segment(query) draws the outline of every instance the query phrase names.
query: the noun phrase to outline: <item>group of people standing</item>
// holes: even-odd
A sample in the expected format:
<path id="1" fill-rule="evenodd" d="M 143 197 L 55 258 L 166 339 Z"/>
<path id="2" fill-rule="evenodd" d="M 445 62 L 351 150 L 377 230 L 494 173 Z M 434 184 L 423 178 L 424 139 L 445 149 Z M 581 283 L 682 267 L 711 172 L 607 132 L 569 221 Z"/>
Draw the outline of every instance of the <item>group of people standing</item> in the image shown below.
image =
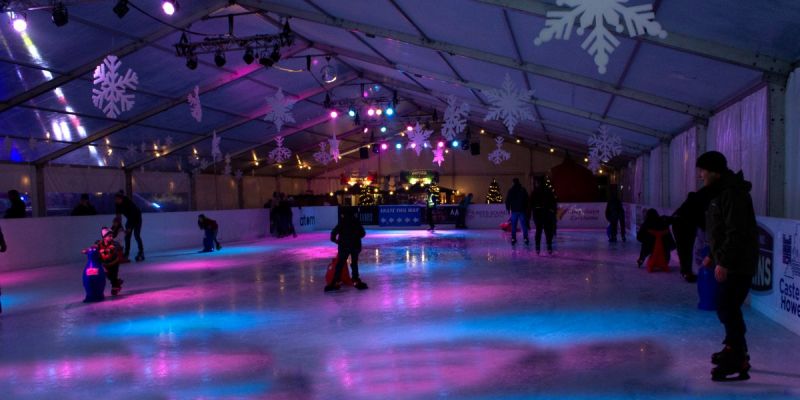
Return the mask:
<path id="1" fill-rule="evenodd" d="M 281 238 L 288 236 L 298 237 L 293 223 L 293 218 L 292 205 L 293 199 L 281 192 L 274 192 L 272 198 L 263 207 L 270 209 L 270 233 L 274 236 Z"/>
<path id="2" fill-rule="evenodd" d="M 525 245 L 529 245 L 530 220 L 532 217 L 535 227 L 535 250 L 538 255 L 541 251 L 541 239 L 544 232 L 548 254 L 553 254 L 553 240 L 556 232 L 557 222 L 557 200 L 554 192 L 551 187 L 547 185 L 543 176 L 535 180 L 535 187 L 530 197 L 527 191 L 521 184 L 518 178 L 514 178 L 512 187 L 508 191 L 505 201 L 506 210 L 511 214 L 510 220 L 511 226 L 511 245 L 517 245 L 517 224 L 521 224 L 522 232 Z"/>

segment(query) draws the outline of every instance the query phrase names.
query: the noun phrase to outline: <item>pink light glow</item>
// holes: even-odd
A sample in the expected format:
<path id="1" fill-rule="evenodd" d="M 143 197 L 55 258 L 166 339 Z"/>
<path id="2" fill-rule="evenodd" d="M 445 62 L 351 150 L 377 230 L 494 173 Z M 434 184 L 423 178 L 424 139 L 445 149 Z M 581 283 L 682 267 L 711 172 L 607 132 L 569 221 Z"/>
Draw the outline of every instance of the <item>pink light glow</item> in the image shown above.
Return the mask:
<path id="1" fill-rule="evenodd" d="M 416 148 L 416 143 L 411 143 L 410 147 L 413 149 L 414 148 Z"/>
<path id="2" fill-rule="evenodd" d="M 374 116 L 376 111 L 375 110 L 374 108 L 369 108 L 367 112 L 368 115 L 370 116 Z"/>
<path id="3" fill-rule="evenodd" d="M 439 142 L 438 143 L 438 147 L 440 148 L 445 146 L 445 143 L 441 141 Z"/>
<path id="4" fill-rule="evenodd" d="M 163 12 L 167 15 L 172 16 L 175 12 L 176 11 L 175 6 L 172 1 L 166 1 L 162 2 L 162 8 Z"/>
<path id="5" fill-rule="evenodd" d="M 330 116 L 333 120 L 334 119 L 338 117 L 338 112 L 334 110 L 330 112 Z"/>
<path id="6" fill-rule="evenodd" d="M 412 131 L 413 129 L 413 127 L 409 125 L 406 127 L 407 132 L 408 131 Z"/>
<path id="7" fill-rule="evenodd" d="M 14 19 L 12 24 L 14 29 L 18 32 L 20 33 L 26 31 L 27 27 L 27 23 L 25 19 L 23 18 L 16 18 L 18 19 Z"/>
<path id="8" fill-rule="evenodd" d="M 381 145 L 381 149 L 383 150 L 387 150 L 388 149 L 388 145 L 386 143 L 382 143 Z"/>

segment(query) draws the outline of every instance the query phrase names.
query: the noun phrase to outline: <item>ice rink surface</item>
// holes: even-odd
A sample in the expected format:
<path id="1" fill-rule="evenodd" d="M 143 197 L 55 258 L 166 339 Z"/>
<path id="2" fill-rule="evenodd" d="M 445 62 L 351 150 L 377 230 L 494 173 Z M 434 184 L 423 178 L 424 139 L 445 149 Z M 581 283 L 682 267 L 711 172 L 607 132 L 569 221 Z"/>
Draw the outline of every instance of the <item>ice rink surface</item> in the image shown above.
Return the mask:
<path id="1" fill-rule="evenodd" d="M 648 273 L 634 264 L 639 251 L 636 243 L 607 244 L 603 232 L 559 230 L 555 256 L 536 256 L 533 247 L 513 246 L 499 231 L 459 231 L 369 230 L 361 257 L 362 278 L 371 286 L 366 292 L 348 288 L 336 293 L 323 293 L 325 269 L 336 252 L 326 233 L 305 234 L 296 239 L 273 239 L 225 247 L 220 253 L 200 254 L 190 250 L 148 255 L 146 263 L 122 265 L 121 276 L 125 281 L 123 295 L 95 304 L 83 304 L 82 263 L 0 273 L 4 312 L 0 319 L 0 399 L 427 399 L 444 398 L 474 400 L 505 399 L 800 399 L 800 337 L 745 306 L 753 368 L 750 382 L 718 383 L 710 381 L 710 353 L 720 350 L 723 331 L 713 312 L 697 310 L 697 286 L 683 282 L 675 267 L 668 273 Z"/>

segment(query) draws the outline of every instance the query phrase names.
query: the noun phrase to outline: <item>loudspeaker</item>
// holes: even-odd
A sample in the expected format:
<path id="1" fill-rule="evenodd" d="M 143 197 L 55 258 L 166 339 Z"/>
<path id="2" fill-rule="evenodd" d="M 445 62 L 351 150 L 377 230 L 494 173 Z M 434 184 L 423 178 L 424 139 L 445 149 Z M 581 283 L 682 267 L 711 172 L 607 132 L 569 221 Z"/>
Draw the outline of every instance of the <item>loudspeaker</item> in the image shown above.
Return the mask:
<path id="1" fill-rule="evenodd" d="M 359 150 L 360 159 L 368 159 L 369 157 L 369 152 L 368 148 L 364 147 L 361 147 Z"/>
<path id="2" fill-rule="evenodd" d="M 470 144 L 470 150 L 472 155 L 480 155 L 480 143 L 478 142 L 474 142 Z"/>

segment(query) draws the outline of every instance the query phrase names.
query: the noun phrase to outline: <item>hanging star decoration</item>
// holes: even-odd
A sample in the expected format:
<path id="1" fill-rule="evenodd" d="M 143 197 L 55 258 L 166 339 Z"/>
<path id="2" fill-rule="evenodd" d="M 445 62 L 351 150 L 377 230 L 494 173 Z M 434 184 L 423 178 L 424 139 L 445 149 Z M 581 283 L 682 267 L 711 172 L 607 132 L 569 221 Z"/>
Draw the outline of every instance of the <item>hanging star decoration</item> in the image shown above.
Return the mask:
<path id="1" fill-rule="evenodd" d="M 534 42 L 538 46 L 553 39 L 569 40 L 574 24 L 578 22 L 577 33 L 582 36 L 589 29 L 590 33 L 580 46 L 592 56 L 600 74 L 606 74 L 610 56 L 621 43 L 608 28 L 612 28 L 617 33 L 622 33 L 626 30 L 629 37 L 634 38 L 645 34 L 662 39 L 667 38 L 667 33 L 655 19 L 655 15 L 652 4 L 644 4 L 629 6 L 623 5 L 629 0 L 557 0 L 555 5 L 570 7 L 568 11 L 548 11 L 546 15 L 547 19 L 543 28 Z"/>
<path id="2" fill-rule="evenodd" d="M 187 97 L 187 100 L 189 104 L 192 117 L 198 122 L 202 122 L 202 107 L 199 95 L 199 86 L 196 85 L 193 90 L 193 92 L 190 92 Z"/>
<path id="3" fill-rule="evenodd" d="M 444 158 L 445 148 L 443 147 L 439 147 L 437 146 L 433 151 L 434 156 L 433 161 L 433 162 L 438 164 L 440 168 L 442 164 L 445 160 Z"/>
<path id="4" fill-rule="evenodd" d="M 503 162 L 509 160 L 511 156 L 510 153 L 503 149 L 502 147 L 504 140 L 503 138 L 498 136 L 495 140 L 497 148 L 488 155 L 488 159 L 496 165 L 500 165 Z"/>
<path id="5" fill-rule="evenodd" d="M 220 150 L 220 145 L 221 137 L 218 136 L 215 130 L 214 129 L 212 136 L 212 146 L 211 153 L 213 161 L 216 162 L 222 155 L 221 148 Z"/>
<path id="6" fill-rule="evenodd" d="M 292 156 L 292 152 L 287 148 L 283 146 L 284 138 L 279 136 L 275 138 L 275 142 L 277 143 L 277 147 L 269 152 L 269 158 L 270 160 L 279 164 L 286 162 Z"/>
<path id="7" fill-rule="evenodd" d="M 430 145 L 428 140 L 433 132 L 432 130 L 426 130 L 417 122 L 415 126 L 412 130 L 407 132 L 407 135 L 409 140 L 407 144 L 406 148 L 410 148 L 414 150 L 419 157 L 423 149 L 423 148 Z"/>
<path id="8" fill-rule="evenodd" d="M 291 112 L 293 106 L 296 102 L 296 100 L 285 97 L 282 91 L 282 88 L 279 88 L 275 96 L 266 98 L 270 108 L 264 119 L 273 122 L 275 125 L 278 133 L 280 133 L 283 125 L 286 123 L 294 123 L 295 121 Z"/>
<path id="9" fill-rule="evenodd" d="M 315 152 L 313 156 L 315 160 L 319 163 L 323 165 L 327 165 L 333 161 L 333 156 L 327 148 L 327 142 L 323 141 L 324 142 L 319 143 L 320 149 L 319 151 Z"/>
<path id="10" fill-rule="evenodd" d="M 603 124 L 599 129 L 599 133 L 591 136 L 588 141 L 590 150 L 590 154 L 595 153 L 600 161 L 604 162 L 608 162 L 613 158 L 622 153 L 622 147 L 621 138 L 618 136 L 609 134 L 608 132 L 609 128 Z"/>
<path id="11" fill-rule="evenodd" d="M 328 139 L 330 153 L 333 158 L 333 159 L 337 164 L 341 157 L 340 154 L 339 145 L 339 141 L 336 137 L 335 133 L 334 132 L 332 139 Z"/>
<path id="12" fill-rule="evenodd" d="M 528 104 L 534 94 L 534 90 L 524 90 L 517 88 L 507 73 L 502 85 L 502 89 L 494 89 L 482 91 L 487 97 L 491 104 L 489 111 L 483 121 L 496 120 L 501 120 L 512 135 L 515 127 L 519 123 L 524 120 L 534 121 L 535 119 Z"/>
<path id="13" fill-rule="evenodd" d="M 93 76 L 94 80 L 93 85 L 99 85 L 99 88 L 92 88 L 92 101 L 95 107 L 103 111 L 108 118 L 115 118 L 122 112 L 130 110 L 135 105 L 135 95 L 126 93 L 128 89 L 135 90 L 138 84 L 138 77 L 136 73 L 129 68 L 123 77 L 118 72 L 122 65 L 121 61 L 114 55 L 108 55 L 101 64 L 95 68 Z"/>
<path id="14" fill-rule="evenodd" d="M 445 111 L 444 120 L 441 133 L 446 140 L 451 141 L 455 139 L 457 135 L 461 133 L 465 129 L 469 112 L 469 105 L 465 101 L 460 105 L 457 104 L 456 96 L 450 95 L 447 99 L 448 106 Z"/>

